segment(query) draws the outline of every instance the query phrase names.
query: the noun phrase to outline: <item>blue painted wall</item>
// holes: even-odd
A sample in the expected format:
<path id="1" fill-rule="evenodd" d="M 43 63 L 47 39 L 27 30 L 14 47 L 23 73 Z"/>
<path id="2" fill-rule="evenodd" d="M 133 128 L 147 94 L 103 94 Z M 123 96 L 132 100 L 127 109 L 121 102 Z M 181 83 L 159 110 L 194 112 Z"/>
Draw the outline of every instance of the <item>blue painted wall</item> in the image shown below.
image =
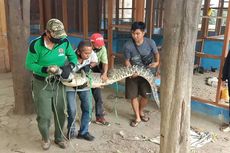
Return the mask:
<path id="1" fill-rule="evenodd" d="M 209 54 L 221 56 L 222 52 L 223 44 L 223 39 L 220 38 L 220 40 L 205 40 L 204 45 L 203 52 Z M 220 60 L 218 59 L 202 58 L 201 61 L 201 67 L 202 65 L 205 69 L 210 70 L 211 68 L 211 67 L 219 69 L 220 64 Z"/>
<path id="2" fill-rule="evenodd" d="M 205 40 L 204 45 L 203 52 L 209 54 L 221 56 L 222 49 L 223 45 L 223 41 L 217 41 L 209 40 Z M 203 66 L 205 70 L 206 69 L 210 70 L 212 68 L 210 67 L 217 68 L 219 69 L 220 61 L 219 59 L 202 58 L 201 61 L 201 66 Z"/>
<path id="3" fill-rule="evenodd" d="M 222 121 L 226 123 L 229 123 L 230 122 L 229 111 L 229 110 L 224 108 L 215 106 L 216 105 L 207 104 L 196 101 L 192 101 L 191 103 L 191 107 L 192 111 L 203 115 L 207 115 L 208 116 Z"/>

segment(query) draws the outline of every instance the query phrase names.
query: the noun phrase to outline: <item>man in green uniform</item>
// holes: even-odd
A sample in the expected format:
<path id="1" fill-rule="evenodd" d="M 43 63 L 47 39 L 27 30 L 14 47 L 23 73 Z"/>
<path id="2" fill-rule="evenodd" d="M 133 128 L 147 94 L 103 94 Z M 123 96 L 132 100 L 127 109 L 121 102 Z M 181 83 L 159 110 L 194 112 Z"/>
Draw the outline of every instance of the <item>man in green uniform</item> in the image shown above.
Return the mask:
<path id="1" fill-rule="evenodd" d="M 48 150 L 51 144 L 49 136 L 49 130 L 51 122 L 51 117 L 53 112 L 55 126 L 55 130 L 54 141 L 60 148 L 67 148 L 63 138 L 62 131 L 64 125 L 65 119 L 65 99 L 64 101 L 65 93 L 64 87 L 62 84 L 57 78 L 58 74 L 58 78 L 67 79 L 70 73 L 76 64 L 77 62 L 77 58 L 72 47 L 70 43 L 67 39 L 66 34 L 63 23 L 57 19 L 50 19 L 47 23 L 45 33 L 41 36 L 32 41 L 29 47 L 26 59 L 26 68 L 33 72 L 32 87 L 33 95 L 37 117 L 38 127 L 42 137 L 42 147 L 44 150 Z M 70 64 L 65 65 L 67 59 Z"/>

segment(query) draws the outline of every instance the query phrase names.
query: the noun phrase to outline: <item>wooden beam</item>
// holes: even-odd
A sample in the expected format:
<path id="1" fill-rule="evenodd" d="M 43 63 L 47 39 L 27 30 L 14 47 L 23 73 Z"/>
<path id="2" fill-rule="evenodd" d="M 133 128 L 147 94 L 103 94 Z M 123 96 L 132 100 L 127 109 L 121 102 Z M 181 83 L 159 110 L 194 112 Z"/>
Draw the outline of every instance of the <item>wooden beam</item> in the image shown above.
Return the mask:
<path id="1" fill-rule="evenodd" d="M 205 38 L 205 40 L 207 40 L 218 41 L 223 42 L 224 38 L 224 35 L 219 35 L 217 36 L 210 36 Z"/>
<path id="2" fill-rule="evenodd" d="M 8 72 L 10 71 L 10 67 L 9 52 L 8 46 L 7 31 L 7 24 L 6 17 L 5 6 L 5 2 L 6 1 L 2 0 L 0 2 L 0 72 Z"/>
<path id="3" fill-rule="evenodd" d="M 221 59 L 221 56 L 214 55 L 208 54 L 206 54 L 202 52 L 195 52 L 195 54 L 197 57 L 204 58 L 208 58 L 217 59 Z"/>
<path id="4" fill-rule="evenodd" d="M 222 81 L 221 78 L 222 78 L 222 74 L 223 66 L 225 61 L 225 57 L 227 56 L 229 48 L 230 31 L 230 7 L 228 7 L 228 11 L 227 16 L 226 25 L 224 37 L 224 43 L 222 51 L 222 55 L 220 65 L 220 67 L 218 81 L 217 91 L 216 98 L 216 102 L 218 103 L 220 99 L 220 93 Z M 229 4 L 230 6 L 230 1 Z"/>
<path id="5" fill-rule="evenodd" d="M 113 68 L 114 66 L 113 53 L 112 55 L 113 50 L 112 52 L 112 47 L 113 31 L 112 32 L 113 28 L 112 22 L 113 16 L 113 2 L 115 1 L 111 0 L 106 1 L 108 2 L 108 11 L 107 9 L 108 13 L 108 55 L 109 65 L 109 69 Z"/>
<path id="6" fill-rule="evenodd" d="M 65 27 L 66 32 L 68 32 L 68 22 L 67 9 L 67 0 L 62 0 L 62 9 L 63 23 Z"/>
<path id="7" fill-rule="evenodd" d="M 225 19 L 227 17 L 217 16 L 200 16 L 203 18 L 208 19 L 212 18 L 219 19 Z"/>
<path id="8" fill-rule="evenodd" d="M 112 26 L 116 28 L 129 29 L 131 28 L 131 25 L 122 24 L 124 25 L 120 24 L 118 25 L 112 24 Z"/>
<path id="9" fill-rule="evenodd" d="M 89 38 L 88 37 L 88 0 L 83 0 L 83 34 L 85 39 Z"/>
<path id="10" fill-rule="evenodd" d="M 191 98 L 194 102 L 195 101 L 199 102 L 213 105 L 224 108 L 229 108 L 229 106 L 227 105 L 222 104 L 214 102 L 215 101 L 212 101 L 205 99 L 199 97 L 191 96 Z"/>

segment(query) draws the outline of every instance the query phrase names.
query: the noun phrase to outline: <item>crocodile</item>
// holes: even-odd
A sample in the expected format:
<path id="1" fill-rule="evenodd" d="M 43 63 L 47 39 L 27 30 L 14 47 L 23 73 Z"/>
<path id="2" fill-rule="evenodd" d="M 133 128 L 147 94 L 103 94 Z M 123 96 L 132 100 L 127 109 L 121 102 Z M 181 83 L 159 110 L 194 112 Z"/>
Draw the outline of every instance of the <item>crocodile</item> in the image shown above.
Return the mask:
<path id="1" fill-rule="evenodd" d="M 122 80 L 135 74 L 142 77 L 147 80 L 151 87 L 152 91 L 152 93 L 151 93 L 158 107 L 160 107 L 160 103 L 158 95 L 158 89 L 155 83 L 155 80 L 156 78 L 150 69 L 146 69 L 145 67 L 135 65 L 131 67 L 122 67 L 110 70 L 108 74 L 108 80 L 105 82 L 102 81 L 100 77 L 100 73 L 94 73 L 90 72 L 87 74 L 86 75 L 83 71 L 80 73 L 74 73 L 71 81 L 66 81 L 62 80 L 62 83 L 66 86 L 74 87 L 83 85 L 83 84 L 87 83 L 87 86 L 91 88 L 99 87 L 109 85 Z"/>

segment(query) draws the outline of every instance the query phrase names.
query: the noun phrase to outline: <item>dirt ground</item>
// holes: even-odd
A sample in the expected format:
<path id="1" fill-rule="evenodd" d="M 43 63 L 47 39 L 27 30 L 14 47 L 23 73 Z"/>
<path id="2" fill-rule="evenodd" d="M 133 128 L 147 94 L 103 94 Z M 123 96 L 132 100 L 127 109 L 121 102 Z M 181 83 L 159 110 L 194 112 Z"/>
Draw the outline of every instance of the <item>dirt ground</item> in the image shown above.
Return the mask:
<path id="1" fill-rule="evenodd" d="M 208 100 L 215 101 L 217 88 L 216 86 L 212 86 L 207 84 L 207 78 L 213 77 L 217 77 L 218 79 L 218 74 L 219 72 L 217 71 L 215 72 L 204 72 L 203 74 L 199 73 L 195 73 L 193 76 L 193 80 L 192 85 L 193 83 L 192 92 L 193 90 L 192 95 L 193 96 L 194 96 L 202 98 Z"/>
<path id="2" fill-rule="evenodd" d="M 143 138 L 153 138 L 159 135 L 160 129 L 160 112 L 155 106 L 153 102 L 149 102 L 146 112 L 151 118 L 149 122 L 145 123 L 142 122 L 139 126 L 134 128 L 129 126 L 129 122 L 134 117 L 130 103 L 124 99 L 124 96 L 121 92 L 116 100 L 114 96 L 115 94 L 113 90 L 107 87 L 103 89 L 103 96 L 105 104 L 106 113 L 106 118 L 111 122 L 111 126 L 107 127 L 102 126 L 92 123 L 90 125 L 90 132 L 97 138 L 92 142 L 88 142 L 83 140 L 75 139 L 69 141 L 67 149 L 59 149 L 56 145 L 52 144 L 51 148 L 45 152 L 54 153 L 76 153 L 74 152 L 83 153 L 155 153 L 159 152 L 159 145 L 152 142 L 144 140 Z M 13 85 L 10 73 L 5 73 L 0 75 L 0 82 L 1 86 L 0 91 L 0 133 L 1 137 L 0 144 L 0 153 L 37 153 L 44 152 L 41 148 L 41 138 L 37 126 L 35 114 L 23 116 L 13 114 L 14 104 Z M 214 141 L 209 143 L 202 147 L 194 150 L 191 152 L 198 153 L 230 153 L 230 133 L 223 133 L 218 130 L 222 121 L 215 121 L 207 117 L 194 114 L 192 114 L 191 121 L 192 126 L 199 129 L 211 132 L 213 135 Z M 54 127 L 52 123 L 51 130 L 51 137 L 53 140 L 53 131 Z M 78 116 L 80 116 L 80 112 L 78 112 Z M 92 119 L 95 119 L 94 114 Z M 66 127 L 64 132 L 66 134 Z"/>

